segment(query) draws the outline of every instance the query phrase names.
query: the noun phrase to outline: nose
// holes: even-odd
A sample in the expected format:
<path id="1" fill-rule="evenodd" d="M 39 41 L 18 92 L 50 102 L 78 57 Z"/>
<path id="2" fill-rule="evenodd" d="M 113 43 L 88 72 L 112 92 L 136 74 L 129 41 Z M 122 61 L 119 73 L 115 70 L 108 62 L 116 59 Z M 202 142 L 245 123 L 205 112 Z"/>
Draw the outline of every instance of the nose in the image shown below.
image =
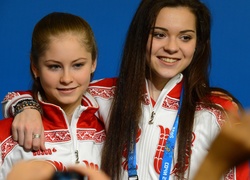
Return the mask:
<path id="1" fill-rule="evenodd" d="M 164 46 L 164 50 L 167 52 L 172 54 L 173 53 L 177 52 L 179 48 L 177 40 L 174 38 L 168 38 L 168 40 L 167 38 Z"/>
<path id="2" fill-rule="evenodd" d="M 65 69 L 62 73 L 60 80 L 61 83 L 64 84 L 68 84 L 72 82 L 73 80 L 72 76 L 70 72 L 70 71 Z"/>

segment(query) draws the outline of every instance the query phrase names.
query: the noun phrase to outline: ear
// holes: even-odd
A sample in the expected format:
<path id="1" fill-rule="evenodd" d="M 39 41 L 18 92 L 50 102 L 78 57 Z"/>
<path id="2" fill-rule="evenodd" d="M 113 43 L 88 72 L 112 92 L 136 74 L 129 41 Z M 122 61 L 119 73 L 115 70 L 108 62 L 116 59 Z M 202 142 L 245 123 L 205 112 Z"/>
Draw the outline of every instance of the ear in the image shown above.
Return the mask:
<path id="1" fill-rule="evenodd" d="M 39 76 L 39 72 L 35 65 L 34 64 L 31 58 L 30 61 L 30 67 L 32 71 L 34 77 L 36 80 Z"/>
<path id="2" fill-rule="evenodd" d="M 92 72 L 93 74 L 96 69 L 97 63 L 97 59 L 95 59 L 92 64 L 91 70 L 91 74 Z"/>

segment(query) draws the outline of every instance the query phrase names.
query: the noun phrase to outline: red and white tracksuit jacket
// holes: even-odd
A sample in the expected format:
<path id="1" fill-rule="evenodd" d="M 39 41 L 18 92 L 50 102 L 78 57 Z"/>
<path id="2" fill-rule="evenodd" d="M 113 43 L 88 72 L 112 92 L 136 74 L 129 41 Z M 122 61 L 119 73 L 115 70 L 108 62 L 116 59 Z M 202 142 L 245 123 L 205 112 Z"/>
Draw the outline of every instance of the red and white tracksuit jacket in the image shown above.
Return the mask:
<path id="1" fill-rule="evenodd" d="M 160 137 L 167 137 L 172 128 L 177 112 L 181 89 L 182 74 L 178 74 L 167 83 L 161 93 L 156 103 L 152 101 L 149 94 L 148 85 L 147 85 L 143 104 L 142 102 L 143 114 L 139 126 L 140 128 L 137 135 L 136 142 L 136 149 L 137 171 L 139 179 L 148 180 L 154 179 L 155 180 L 159 179 L 160 170 L 162 161 L 162 152 L 164 147 L 159 146 L 161 140 Z M 199 103 L 196 108 L 193 132 L 192 147 L 191 157 L 189 162 L 190 170 L 188 179 L 192 179 L 200 164 L 209 149 L 211 143 L 217 135 L 225 120 L 222 112 L 213 108 L 206 108 Z M 93 81 L 90 85 L 88 91 L 95 99 L 99 105 L 99 117 L 103 120 L 106 125 L 107 130 L 109 111 L 113 98 L 116 85 L 116 78 L 109 78 Z M 234 179 L 245 179 L 248 175 L 248 164 L 241 167 L 233 168 L 221 179 L 233 180 Z M 230 110 L 235 107 L 230 100 L 221 98 L 214 96 L 216 97 L 211 97 L 213 102 L 214 102 L 226 110 Z M 127 165 L 127 149 L 124 149 L 124 155 L 123 162 L 121 166 L 124 172 L 121 179 L 128 180 Z M 176 155 L 173 160 L 170 180 L 171 179 L 175 179 L 176 171 Z M 11 107 L 12 102 L 5 103 L 5 116 L 12 112 Z M 148 124 L 153 111 L 155 113 L 153 121 L 153 124 Z"/>
<path id="2" fill-rule="evenodd" d="M 1 156 L 0 179 L 3 180 L 14 164 L 18 161 L 24 159 L 26 160 L 31 159 L 44 159 L 53 164 L 57 170 L 65 170 L 67 165 L 78 163 L 86 166 L 90 166 L 99 170 L 100 164 L 102 147 L 106 137 L 105 128 L 103 122 L 96 116 L 98 109 L 98 105 L 93 97 L 89 93 L 85 93 L 82 98 L 82 104 L 75 109 L 70 125 L 68 122 L 66 115 L 62 109 L 58 106 L 40 101 L 43 111 L 43 122 L 45 133 L 45 141 L 46 151 L 24 151 L 23 147 L 19 146 L 17 142 L 13 141 L 11 134 L 11 130 L 12 118 L 8 118 L 0 121 L 0 132 L 1 152 Z M 21 97 L 23 93 L 27 94 L 23 96 L 30 96 L 29 92 L 20 92 L 18 93 L 9 93 L 5 98 L 4 103 L 9 102 Z"/>

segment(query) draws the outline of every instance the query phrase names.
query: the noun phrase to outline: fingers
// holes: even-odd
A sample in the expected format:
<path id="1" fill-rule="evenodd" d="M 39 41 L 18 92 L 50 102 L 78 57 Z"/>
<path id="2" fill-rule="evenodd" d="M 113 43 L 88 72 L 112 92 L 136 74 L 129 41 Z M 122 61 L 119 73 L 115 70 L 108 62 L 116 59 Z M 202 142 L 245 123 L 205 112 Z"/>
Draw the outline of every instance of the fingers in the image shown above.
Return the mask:
<path id="1" fill-rule="evenodd" d="M 43 133 L 44 129 L 41 133 L 40 144 L 40 149 L 42 150 L 46 150 L 45 143 L 44 131 Z"/>
<path id="2" fill-rule="evenodd" d="M 20 116 L 18 115 L 17 115 L 14 120 L 12 124 L 12 131 L 13 139 L 18 142 L 18 143 L 20 146 L 24 146 L 26 150 L 27 149 L 30 149 L 31 147 L 32 140 L 32 136 L 29 136 L 33 133 L 28 129 L 30 128 L 25 127 L 25 125 L 19 122 L 23 120 L 20 120 Z"/>
<path id="3" fill-rule="evenodd" d="M 14 141 L 18 141 L 19 136 L 18 138 L 18 132 L 15 126 L 14 125 L 14 121 L 12 124 L 12 136 Z"/>
<path id="4" fill-rule="evenodd" d="M 79 173 L 83 175 L 88 177 L 91 180 L 110 180 L 110 178 L 102 171 L 97 171 L 93 169 L 85 167 L 78 165 L 74 165 L 76 166 L 72 166 L 68 167 L 69 172 L 70 171 L 74 171 Z"/>
<path id="5" fill-rule="evenodd" d="M 27 150 L 34 150 L 36 151 L 40 149 L 45 150 L 44 132 L 41 115 L 40 115 L 39 111 L 32 109 L 25 109 L 20 113 L 16 115 L 13 121 L 12 126 L 12 131 L 13 139 L 15 140 L 22 146 Z M 38 135 L 36 136 L 33 135 Z"/>
<path id="6" fill-rule="evenodd" d="M 41 135 L 40 133 L 33 133 L 32 136 L 33 141 L 32 142 L 32 149 L 36 151 L 40 149 L 40 145 L 41 139 L 40 141 Z"/>
<path id="7" fill-rule="evenodd" d="M 35 130 L 36 133 L 33 132 L 32 138 L 33 137 L 32 145 L 32 149 L 37 151 L 37 150 L 41 149 L 39 150 L 43 150 L 47 149 L 45 147 L 45 140 L 44 133 L 44 129 L 42 128 L 43 129 Z M 36 137 L 33 135 L 39 135 L 39 138 L 38 136 Z M 27 138 L 28 140 L 28 137 Z"/>
<path id="8" fill-rule="evenodd" d="M 14 119 L 12 123 L 12 132 L 13 140 L 18 141 L 19 139 L 18 129 L 20 128 L 18 124 L 19 123 L 18 118 L 19 120 L 19 115 L 17 115 Z"/>
<path id="9" fill-rule="evenodd" d="M 28 127 L 24 127 L 20 125 L 17 127 L 12 126 L 12 131 L 14 135 L 15 133 L 15 139 L 13 139 L 17 141 L 19 145 L 24 147 L 24 149 L 28 150 L 32 150 L 32 146 L 33 140 L 32 138 L 33 130 L 32 130 Z"/>
<path id="10" fill-rule="evenodd" d="M 32 146 L 33 150 L 40 150 L 38 149 L 42 150 L 46 150 L 45 143 L 44 129 L 42 127 L 41 129 L 34 131 L 36 132 L 40 131 L 39 133 L 33 133 L 33 139 Z M 38 137 L 34 137 L 35 134 L 38 135 L 40 136 Z"/>

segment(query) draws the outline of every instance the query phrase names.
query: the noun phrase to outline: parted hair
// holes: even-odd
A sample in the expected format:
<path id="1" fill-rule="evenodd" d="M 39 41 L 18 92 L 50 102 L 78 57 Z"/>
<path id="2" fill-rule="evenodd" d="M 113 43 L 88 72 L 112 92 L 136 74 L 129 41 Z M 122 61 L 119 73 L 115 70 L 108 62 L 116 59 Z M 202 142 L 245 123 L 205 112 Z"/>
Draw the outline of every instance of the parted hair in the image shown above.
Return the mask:
<path id="1" fill-rule="evenodd" d="M 97 57 L 97 47 L 96 42 L 93 31 L 88 23 L 84 19 L 79 16 L 74 15 L 69 13 L 59 12 L 52 12 L 41 19 L 35 26 L 32 35 L 30 55 L 30 64 L 35 66 L 39 70 L 38 61 L 39 63 L 39 58 L 43 56 L 48 48 L 53 37 L 58 37 L 67 33 L 73 34 L 78 36 L 80 43 L 85 47 L 87 51 L 91 53 L 92 59 L 94 62 Z M 42 96 L 44 96 L 44 92 L 39 80 L 39 78 L 35 78 L 30 65 L 30 69 L 33 80 L 32 91 L 34 95 L 35 99 L 37 99 L 37 92 L 39 91 Z"/>
<path id="2" fill-rule="evenodd" d="M 132 138 L 132 134 L 136 134 L 142 113 L 141 105 L 145 91 L 145 78 L 149 80 L 151 71 L 147 61 L 146 47 L 149 36 L 156 21 L 157 16 L 162 8 L 167 7 L 186 7 L 193 13 L 196 19 L 196 26 L 197 36 L 196 49 L 192 61 L 188 67 L 182 72 L 184 76 L 183 82 L 184 90 L 184 95 L 181 110 L 178 131 L 178 153 L 177 157 L 178 169 L 178 175 L 181 180 L 184 176 L 186 161 L 186 153 L 190 154 L 194 116 L 197 103 L 201 101 L 208 106 L 216 106 L 206 97 L 211 93 L 212 89 L 209 84 L 209 74 L 211 57 L 210 36 L 211 17 L 209 9 L 203 3 L 198 0 L 142 0 L 133 18 L 127 33 L 127 37 L 124 46 L 120 71 L 117 82 L 117 86 L 110 114 L 109 128 L 103 151 L 102 160 L 102 169 L 113 179 L 121 179 L 121 174 L 122 154 L 124 149 L 124 145 L 128 145 Z"/>

